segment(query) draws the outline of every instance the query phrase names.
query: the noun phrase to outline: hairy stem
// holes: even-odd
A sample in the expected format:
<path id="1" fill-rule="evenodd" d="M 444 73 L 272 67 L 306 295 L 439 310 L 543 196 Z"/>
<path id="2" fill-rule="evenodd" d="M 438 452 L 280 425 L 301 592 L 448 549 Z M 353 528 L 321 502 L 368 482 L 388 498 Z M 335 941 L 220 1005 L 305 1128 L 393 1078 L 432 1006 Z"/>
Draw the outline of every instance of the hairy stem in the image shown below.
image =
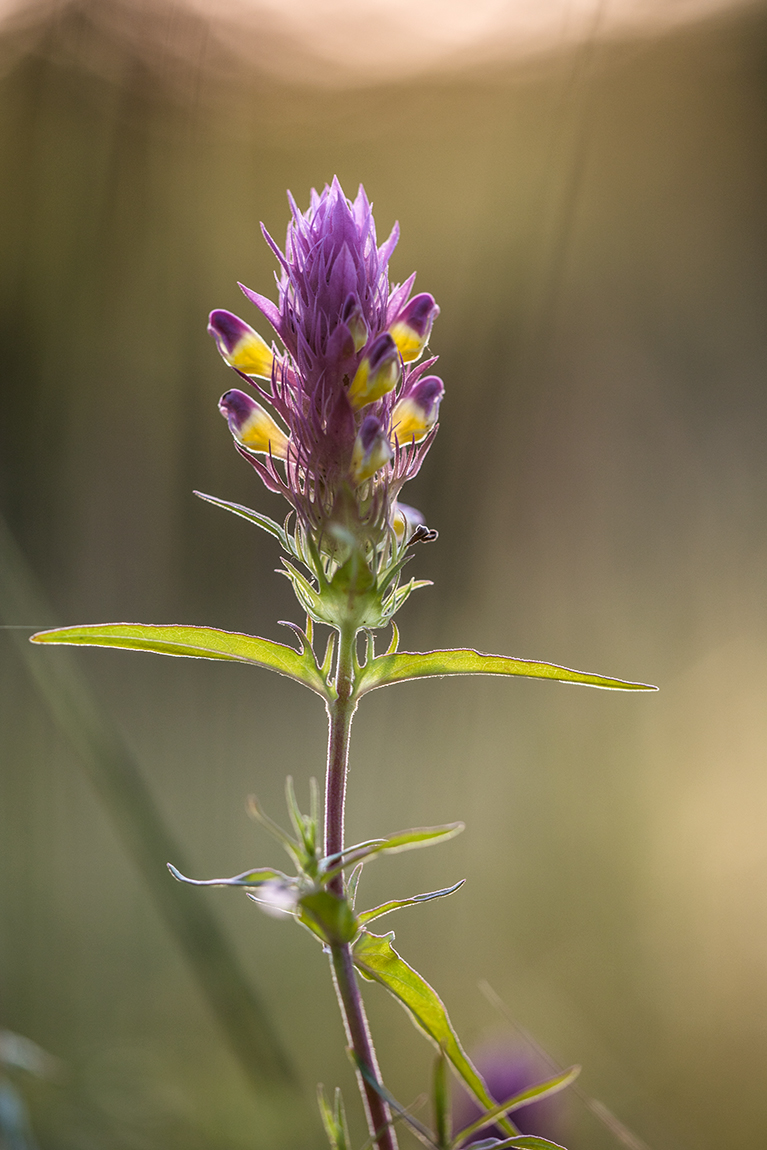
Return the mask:
<path id="1" fill-rule="evenodd" d="M 337 698 L 328 704 L 329 730 L 325 801 L 325 855 L 340 853 L 344 845 L 344 813 L 351 727 L 356 704 L 353 694 L 354 682 L 354 659 L 356 632 L 350 629 L 340 634 L 336 684 Z M 380 1082 L 380 1074 L 370 1031 L 354 970 L 350 944 L 331 945 L 331 964 L 334 983 L 349 1045 L 376 1080 Z M 370 1084 L 358 1073 L 357 1078 L 371 1136 L 380 1131 L 376 1143 L 380 1150 L 397 1150 L 397 1141 L 391 1124 L 388 1106 Z M 343 897 L 343 878 L 341 873 L 330 882 L 330 890 Z"/>

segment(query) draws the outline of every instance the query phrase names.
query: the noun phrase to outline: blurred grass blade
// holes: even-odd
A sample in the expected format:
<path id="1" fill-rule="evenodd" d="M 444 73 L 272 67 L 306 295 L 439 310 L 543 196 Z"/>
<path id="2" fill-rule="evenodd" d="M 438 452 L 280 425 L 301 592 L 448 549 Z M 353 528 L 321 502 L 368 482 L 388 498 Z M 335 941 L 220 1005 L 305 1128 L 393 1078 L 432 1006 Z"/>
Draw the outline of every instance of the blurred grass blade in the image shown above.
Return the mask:
<path id="1" fill-rule="evenodd" d="M 329 692 L 310 649 L 301 654 L 291 647 L 265 639 L 240 633 L 195 626 L 118 623 L 112 624 L 75 626 L 39 632 L 31 637 L 31 641 L 37 643 L 90 646 L 137 650 L 172 656 L 238 661 L 271 670 L 300 682 L 326 699 Z"/>
<path id="2" fill-rule="evenodd" d="M 361 913 L 357 915 L 359 924 L 364 925 L 398 909 L 427 902 L 454 893 L 464 884 L 465 880 L 462 880 L 450 887 L 400 900 L 393 900 Z"/>
<path id="3" fill-rule="evenodd" d="M 101 712 L 71 653 L 59 650 L 46 659 L 30 644 L 24 631 L 7 631 L 55 721 L 72 745 L 90 781 L 109 814 L 160 915 L 177 942 L 246 1075 L 260 1089 L 268 1085 L 298 1089 L 298 1077 L 271 1024 L 263 1003 L 244 975 L 206 902 L 198 895 L 169 880 L 165 864 L 173 857 L 187 871 L 185 856 L 168 829 L 134 759 L 108 718 Z M 52 617 L 51 610 L 8 529 L 0 517 L 0 618 L 10 625 L 21 619 L 42 622 Z"/>
<path id="4" fill-rule="evenodd" d="M 353 948 L 354 961 L 363 976 L 382 985 L 404 1006 L 420 1029 L 442 1050 L 473 1095 L 486 1110 L 496 1107 L 496 1103 L 489 1094 L 485 1082 L 464 1051 L 441 1000 L 430 985 L 398 955 L 391 943 L 393 935 L 381 936 L 363 932 Z M 516 1136 L 519 1132 L 510 1120 L 502 1118 L 500 1122 L 509 1133 Z"/>
<path id="5" fill-rule="evenodd" d="M 429 652 L 401 652 L 383 655 L 368 661 L 360 671 L 357 692 L 360 696 L 371 690 L 394 683 L 418 678 L 457 675 L 495 675 L 518 676 L 587 685 L 604 689 L 653 691 L 658 689 L 651 685 L 626 681 L 578 671 L 544 662 L 529 661 L 500 656 L 483 654 L 470 649 L 455 649 Z"/>
<path id="6" fill-rule="evenodd" d="M 538 1101 L 569 1086 L 578 1076 L 580 1072 L 580 1066 L 574 1066 L 552 1078 L 521 1091 L 504 1102 L 499 1104 L 464 1129 L 456 1136 L 454 1146 L 458 1146 L 467 1139 L 485 1127 L 496 1121 L 502 1115 L 507 1114 L 534 1101 Z"/>

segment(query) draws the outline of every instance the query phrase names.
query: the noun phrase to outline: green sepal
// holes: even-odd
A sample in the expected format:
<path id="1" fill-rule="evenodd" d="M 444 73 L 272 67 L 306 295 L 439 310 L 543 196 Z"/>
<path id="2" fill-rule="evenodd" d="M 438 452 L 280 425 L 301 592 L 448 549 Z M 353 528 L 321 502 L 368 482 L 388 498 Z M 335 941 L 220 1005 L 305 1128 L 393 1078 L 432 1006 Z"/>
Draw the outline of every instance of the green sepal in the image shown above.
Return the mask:
<path id="1" fill-rule="evenodd" d="M 113 624 L 77 626 L 38 632 L 31 637 L 31 642 L 140 650 L 171 656 L 235 661 L 269 669 L 303 684 L 326 699 L 330 698 L 329 690 L 310 647 L 298 652 L 294 648 L 262 638 L 246 634 L 196 626 L 117 623 Z"/>
<path id="2" fill-rule="evenodd" d="M 379 918 L 398 909 L 427 902 L 454 893 L 464 884 L 465 880 L 462 880 L 450 887 L 400 900 L 393 900 L 366 911 L 360 913 L 356 916 L 361 927 Z"/>
<path id="3" fill-rule="evenodd" d="M 442 1050 L 470 1091 L 484 1108 L 488 1110 L 496 1106 L 483 1079 L 462 1048 L 443 1003 L 431 986 L 399 956 L 392 946 L 393 933 L 380 937 L 364 930 L 353 947 L 353 961 L 364 978 L 384 986 L 406 1009 L 417 1026 Z M 499 1121 L 511 1136 L 520 1133 L 510 1120 L 503 1118 Z"/>
<path id="4" fill-rule="evenodd" d="M 606 689 L 655 691 L 657 687 L 642 683 L 631 682 L 582 672 L 548 663 L 515 659 L 509 657 L 483 654 L 470 649 L 456 649 L 425 652 L 401 652 L 382 655 L 369 661 L 360 669 L 355 689 L 358 697 L 374 689 L 398 682 L 420 678 L 475 674 L 517 676 L 573 683 Z"/>
<path id="5" fill-rule="evenodd" d="M 348 901 L 327 890 L 319 890 L 301 897 L 298 902 L 298 918 L 306 926 L 325 943 L 329 945 L 340 945 L 351 942 L 357 934 L 358 928 L 357 922 Z"/>
<path id="6" fill-rule="evenodd" d="M 173 864 L 167 863 L 168 868 L 173 877 L 179 881 L 194 886 L 212 886 L 256 887 L 275 880 L 287 883 L 292 881 L 283 872 L 269 868 L 261 868 L 244 872 L 230 878 L 203 880 L 196 880 L 186 877 Z"/>
<path id="7" fill-rule="evenodd" d="M 532 1086 L 514 1095 L 505 1101 L 496 1105 L 456 1135 L 454 1146 L 458 1147 L 464 1141 L 485 1127 L 495 1122 L 499 1117 L 564 1089 L 578 1077 L 581 1067 L 576 1065 L 541 1083 Z"/>
<path id="8" fill-rule="evenodd" d="M 292 554 L 296 553 L 292 540 L 286 529 L 266 515 L 239 504 L 223 500 L 218 498 L 195 490 L 192 494 L 213 505 L 228 510 L 236 515 L 254 523 L 270 534 L 277 538 L 284 549 Z"/>

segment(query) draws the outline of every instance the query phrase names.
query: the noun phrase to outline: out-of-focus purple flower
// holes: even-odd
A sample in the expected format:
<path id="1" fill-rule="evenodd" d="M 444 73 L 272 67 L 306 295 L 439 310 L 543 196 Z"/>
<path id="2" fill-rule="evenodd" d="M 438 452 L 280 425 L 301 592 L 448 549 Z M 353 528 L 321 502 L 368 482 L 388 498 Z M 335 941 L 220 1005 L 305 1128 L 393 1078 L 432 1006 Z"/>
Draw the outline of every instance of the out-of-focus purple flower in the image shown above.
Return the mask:
<path id="1" fill-rule="evenodd" d="M 222 309 L 211 313 L 209 328 L 225 361 L 255 388 L 288 430 L 286 435 L 260 403 L 246 411 L 243 392 L 229 391 L 220 403 L 239 448 L 271 490 L 282 493 L 297 511 L 297 526 L 322 548 L 324 540 L 338 535 L 339 525 L 378 568 L 387 547 L 390 561 L 407 532 L 395 529 L 395 503 L 402 485 L 417 473 L 434 436 L 443 382 L 427 373 L 435 359 L 410 367 L 422 354 L 438 311 L 434 298 L 426 293 L 410 298 L 415 276 L 390 289 L 387 264 L 398 239 L 398 226 L 379 247 L 371 208 L 362 186 L 353 202 L 346 198 L 337 178 L 319 194 L 313 190 L 308 211 L 301 212 L 289 194 L 291 213 L 284 253 L 264 228 L 264 235 L 280 265 L 277 303 L 243 286 L 242 290 L 270 322 L 285 350 L 275 352 L 243 321 Z"/>
<path id="2" fill-rule="evenodd" d="M 552 1077 L 557 1072 L 533 1051 L 522 1048 L 508 1039 L 499 1038 L 489 1042 L 472 1052 L 472 1060 L 482 1075 L 492 1096 L 500 1103 L 530 1087 Z M 566 1136 L 567 1116 L 567 1098 L 565 1094 L 555 1094 L 514 1111 L 510 1116 L 522 1133 L 547 1138 L 558 1143 Z M 481 1111 L 472 1097 L 461 1090 L 456 1092 L 453 1105 L 453 1126 L 456 1134 L 480 1117 Z M 508 1137 L 498 1125 L 483 1128 L 474 1135 L 468 1145 L 493 1137 L 501 1139 Z"/>

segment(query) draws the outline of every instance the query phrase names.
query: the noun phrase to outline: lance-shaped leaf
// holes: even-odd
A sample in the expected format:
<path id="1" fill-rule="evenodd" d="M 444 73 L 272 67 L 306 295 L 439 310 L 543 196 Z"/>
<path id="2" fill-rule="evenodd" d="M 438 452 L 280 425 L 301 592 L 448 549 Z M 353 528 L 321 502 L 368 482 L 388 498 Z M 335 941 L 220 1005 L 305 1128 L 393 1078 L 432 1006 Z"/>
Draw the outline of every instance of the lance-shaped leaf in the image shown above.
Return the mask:
<path id="1" fill-rule="evenodd" d="M 114 624 L 77 626 L 39 632 L 31 637 L 31 641 L 41 643 L 93 646 L 140 650 L 172 656 L 237 661 L 269 669 L 303 684 L 325 698 L 329 698 L 329 689 L 321 674 L 310 647 L 299 653 L 293 648 L 270 640 L 245 634 L 195 626 L 118 623 Z"/>
<path id="2" fill-rule="evenodd" d="M 456 649 L 427 652 L 397 652 L 380 656 L 368 661 L 360 671 L 355 692 L 360 696 L 371 690 L 394 683 L 418 678 L 457 675 L 495 675 L 518 676 L 558 681 L 616 690 L 657 690 L 655 686 L 586 673 L 544 662 L 529 661 L 500 656 L 483 654 L 470 649 Z"/>
<path id="3" fill-rule="evenodd" d="M 471 1143 L 472 1150 L 505 1150 L 512 1147 L 518 1150 L 566 1150 L 561 1145 L 542 1137 L 531 1135 L 521 1135 L 502 1140 L 491 1138 Z"/>
<path id="4" fill-rule="evenodd" d="M 431 845 L 435 842 L 453 837 L 461 832 L 465 826 L 461 821 L 451 824 L 428 828 L 416 828 L 398 833 L 385 838 L 365 841 L 346 848 L 343 852 L 326 857 L 322 862 L 322 869 L 326 881 L 342 871 L 345 867 L 356 864 L 376 855 L 384 853 L 394 853 Z"/>
<path id="5" fill-rule="evenodd" d="M 290 884 L 291 880 L 282 872 L 268 868 L 262 868 L 244 872 L 230 878 L 223 878 L 204 880 L 195 880 L 185 876 L 174 866 L 168 862 L 168 868 L 174 878 L 181 882 L 196 886 L 227 886 L 251 888 L 260 886 L 266 883 L 277 881 Z"/>
<path id="6" fill-rule="evenodd" d="M 473 1095 L 486 1110 L 494 1109 L 497 1105 L 488 1092 L 485 1082 L 464 1051 L 441 1000 L 431 986 L 399 956 L 392 946 L 393 933 L 382 937 L 364 931 L 353 947 L 354 963 L 364 977 L 383 986 L 404 1006 L 420 1029 L 442 1050 Z M 511 1136 L 520 1133 L 509 1119 L 501 1117 L 500 1122 Z"/>
<path id="7" fill-rule="evenodd" d="M 285 528 L 266 515 L 239 504 L 223 500 L 218 498 L 198 491 L 192 492 L 201 499 L 215 506 L 221 507 L 250 522 L 254 523 L 270 534 L 277 538 L 285 550 L 295 554 L 295 548 L 292 544 L 292 540 Z"/>
<path id="8" fill-rule="evenodd" d="M 550 1079 L 527 1088 L 494 1107 L 461 1131 L 455 1138 L 454 1147 L 459 1146 L 477 1132 L 494 1122 L 501 1116 L 512 1112 L 552 1094 L 563 1090 L 577 1078 L 581 1068 L 576 1065 Z"/>
<path id="9" fill-rule="evenodd" d="M 393 900 L 361 913 L 357 917 L 359 924 L 364 925 L 398 909 L 430 901 L 454 893 L 464 884 L 465 880 L 462 880 L 450 887 L 400 900 Z"/>

